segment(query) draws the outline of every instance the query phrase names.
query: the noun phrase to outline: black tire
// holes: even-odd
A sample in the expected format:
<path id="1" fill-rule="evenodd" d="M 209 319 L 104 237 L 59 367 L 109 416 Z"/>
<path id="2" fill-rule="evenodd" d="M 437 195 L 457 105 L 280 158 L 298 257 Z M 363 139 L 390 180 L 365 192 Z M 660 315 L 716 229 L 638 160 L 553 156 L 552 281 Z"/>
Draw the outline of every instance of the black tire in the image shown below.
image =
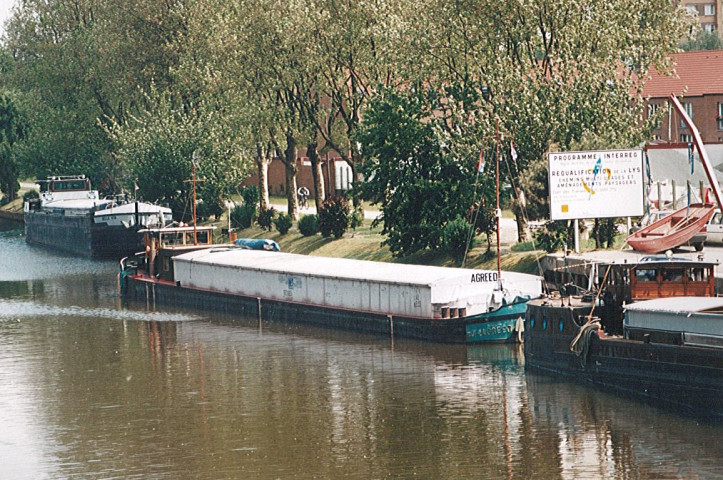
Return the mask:
<path id="1" fill-rule="evenodd" d="M 695 251 L 699 252 L 703 250 L 704 246 L 704 242 L 702 242 L 694 244 Z"/>

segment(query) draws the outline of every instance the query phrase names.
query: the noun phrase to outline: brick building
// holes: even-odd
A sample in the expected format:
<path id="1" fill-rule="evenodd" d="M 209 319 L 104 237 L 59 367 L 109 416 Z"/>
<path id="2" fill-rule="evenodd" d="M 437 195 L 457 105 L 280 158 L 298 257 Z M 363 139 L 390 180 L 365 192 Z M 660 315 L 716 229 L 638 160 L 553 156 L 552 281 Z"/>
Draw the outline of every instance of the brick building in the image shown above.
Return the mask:
<path id="1" fill-rule="evenodd" d="M 723 16 L 721 13 L 722 0 L 680 0 L 679 4 L 693 14 L 697 16 L 699 22 L 703 30 L 710 33 L 723 31 Z"/>
<path id="2" fill-rule="evenodd" d="M 651 79 L 646 83 L 643 94 L 648 100 L 648 116 L 665 107 L 668 98 L 671 93 L 676 94 L 699 130 L 704 143 L 714 143 L 723 142 L 723 49 L 713 51 L 694 51 L 678 53 L 672 55 L 675 66 L 675 74 L 669 76 L 663 75 L 655 71 L 651 71 Z M 658 127 L 653 132 L 653 140 L 675 143 L 680 142 L 687 143 L 692 141 L 692 135 L 673 108 L 669 106 Z"/>
<path id="3" fill-rule="evenodd" d="M 352 172 L 347 162 L 336 156 L 324 155 L 322 159 L 322 173 L 324 180 L 324 186 L 327 196 L 345 192 L 351 189 L 352 179 Z M 269 194 L 273 195 L 282 196 L 286 194 L 286 182 L 285 165 L 279 158 L 274 158 L 269 166 L 268 174 Z M 301 149 L 297 158 L 297 169 L 296 180 L 297 188 L 304 186 L 310 191 L 313 199 L 314 185 L 311 164 L 307 156 L 300 156 L 305 151 Z M 254 174 L 244 181 L 241 185 L 258 185 L 258 175 Z"/>

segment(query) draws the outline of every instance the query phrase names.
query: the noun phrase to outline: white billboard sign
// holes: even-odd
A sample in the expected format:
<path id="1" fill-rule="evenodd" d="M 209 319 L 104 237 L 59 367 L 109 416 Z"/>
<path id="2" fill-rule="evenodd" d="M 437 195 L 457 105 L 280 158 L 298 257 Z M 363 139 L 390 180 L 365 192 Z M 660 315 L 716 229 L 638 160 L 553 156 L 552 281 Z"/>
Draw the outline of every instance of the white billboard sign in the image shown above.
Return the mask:
<path id="1" fill-rule="evenodd" d="M 642 149 L 620 150 L 548 153 L 550 203 L 552 220 L 586 219 L 593 218 L 641 216 L 644 212 L 644 191 L 643 158 Z"/>

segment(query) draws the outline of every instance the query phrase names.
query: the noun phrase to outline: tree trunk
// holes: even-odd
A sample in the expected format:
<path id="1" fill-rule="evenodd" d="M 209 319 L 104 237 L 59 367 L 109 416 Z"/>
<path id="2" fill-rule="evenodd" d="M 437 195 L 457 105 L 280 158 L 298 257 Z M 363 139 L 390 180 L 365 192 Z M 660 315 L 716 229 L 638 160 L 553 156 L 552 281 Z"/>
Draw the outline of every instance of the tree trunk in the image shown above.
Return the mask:
<path id="1" fill-rule="evenodd" d="M 258 175 L 258 183 L 260 199 L 260 210 L 266 210 L 270 207 L 268 177 L 268 170 L 272 157 L 270 154 L 271 150 L 270 148 L 264 149 L 261 145 L 257 145 L 256 163 Z"/>
<path id="2" fill-rule="evenodd" d="M 317 148 L 317 144 L 315 141 L 309 143 L 307 147 L 307 155 L 309 158 L 311 163 L 314 186 L 315 205 L 318 212 L 322 205 L 325 198 L 325 191 L 324 180 L 321 161 L 318 155 Z"/>
<path id="3" fill-rule="evenodd" d="M 297 155 L 296 139 L 289 134 L 286 135 L 287 145 L 283 161 L 285 165 L 287 197 L 287 212 L 291 217 L 295 221 L 299 220 L 298 207 L 297 188 L 296 183 L 297 163 L 296 165 Z"/>
<path id="4" fill-rule="evenodd" d="M 361 186 L 363 182 L 363 176 L 361 170 L 361 158 L 360 154 L 356 153 L 352 149 L 351 156 L 352 161 L 351 165 L 353 182 L 352 197 L 354 211 L 363 215 L 363 211 L 361 190 Z"/>
<path id="5" fill-rule="evenodd" d="M 531 237 L 528 224 L 526 218 L 526 216 L 522 213 L 526 211 L 526 201 L 524 191 L 520 188 L 513 187 L 515 190 L 516 204 L 516 208 L 513 209 L 514 211 L 517 226 L 518 242 L 522 243 L 528 241 Z"/>
<path id="6" fill-rule="evenodd" d="M 594 237 L 595 243 L 595 248 L 600 250 L 601 246 L 601 237 L 600 232 L 601 228 L 600 224 L 599 219 L 595 218 L 594 221 L 594 225 L 593 230 L 595 233 Z"/>

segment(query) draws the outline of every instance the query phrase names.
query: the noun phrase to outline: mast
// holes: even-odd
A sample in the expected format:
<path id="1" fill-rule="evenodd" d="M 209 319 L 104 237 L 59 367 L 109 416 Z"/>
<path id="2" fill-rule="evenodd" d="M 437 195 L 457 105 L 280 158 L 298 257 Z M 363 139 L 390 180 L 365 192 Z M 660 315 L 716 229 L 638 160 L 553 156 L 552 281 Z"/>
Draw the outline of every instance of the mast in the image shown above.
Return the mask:
<path id="1" fill-rule="evenodd" d="M 196 190 L 196 166 L 198 159 L 197 152 L 194 150 L 192 158 L 192 179 L 193 201 L 193 244 L 197 245 L 197 208 L 196 201 L 197 203 Z"/>
<path id="2" fill-rule="evenodd" d="M 500 177 L 499 146 L 500 139 L 499 124 L 499 117 L 496 120 L 496 132 L 495 136 L 496 140 L 496 208 L 495 212 L 496 220 L 497 267 L 498 278 L 498 286 L 501 290 L 501 257 L 500 226 L 500 218 L 501 214 L 500 207 L 500 200 L 499 183 Z"/>
<path id="3" fill-rule="evenodd" d="M 704 169 L 710 185 L 714 193 L 718 207 L 723 212 L 723 206 L 721 190 L 706 151 L 703 145 L 702 139 L 698 130 L 694 123 L 680 103 L 675 94 L 671 93 L 669 97 L 674 107 L 681 116 L 684 122 L 690 130 L 693 136 L 694 142 L 698 150 Z"/>

